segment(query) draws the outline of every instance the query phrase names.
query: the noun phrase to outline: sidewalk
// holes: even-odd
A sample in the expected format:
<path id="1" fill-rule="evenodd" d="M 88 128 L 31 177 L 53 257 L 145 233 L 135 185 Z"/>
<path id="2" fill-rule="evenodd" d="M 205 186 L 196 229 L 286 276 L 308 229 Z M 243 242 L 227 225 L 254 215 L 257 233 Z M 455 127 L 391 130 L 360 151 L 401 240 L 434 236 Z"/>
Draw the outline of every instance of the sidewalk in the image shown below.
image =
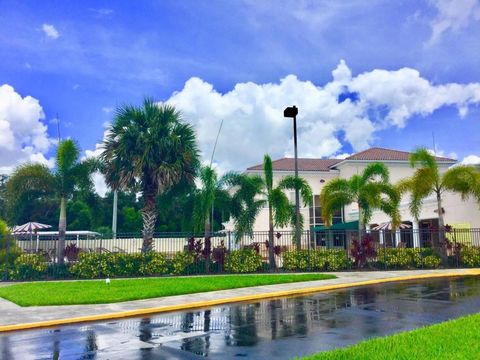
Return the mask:
<path id="1" fill-rule="evenodd" d="M 0 298 L 0 332 L 5 331 L 89 321 L 103 320 L 131 316 L 137 316 L 160 312 L 185 310 L 189 308 L 206 307 L 241 301 L 252 301 L 272 297 L 305 294 L 309 292 L 326 291 L 354 286 L 369 285 L 386 282 L 412 280 L 418 278 L 430 278 L 446 276 L 480 275 L 480 269 L 449 269 L 443 270 L 380 271 L 368 272 L 344 272 L 332 273 L 338 277 L 335 279 L 244 288 L 175 296 L 110 304 L 51 306 L 22 307 Z"/>

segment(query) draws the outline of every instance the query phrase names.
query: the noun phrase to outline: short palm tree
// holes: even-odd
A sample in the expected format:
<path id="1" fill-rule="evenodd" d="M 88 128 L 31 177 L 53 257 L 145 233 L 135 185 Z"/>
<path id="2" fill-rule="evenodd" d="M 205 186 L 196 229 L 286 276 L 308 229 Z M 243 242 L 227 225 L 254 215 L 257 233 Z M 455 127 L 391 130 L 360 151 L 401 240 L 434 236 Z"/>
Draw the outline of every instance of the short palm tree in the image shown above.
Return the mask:
<path id="1" fill-rule="evenodd" d="M 273 184 L 273 169 L 271 157 L 267 153 L 264 157 L 263 171 L 264 169 L 264 180 L 263 193 L 268 204 L 269 222 L 269 261 L 272 269 L 276 268 L 274 252 L 274 227 L 283 227 L 290 223 L 296 227 L 296 219 L 295 206 L 290 204 L 289 200 L 285 192 L 287 190 L 294 190 L 298 188 L 303 202 L 306 206 L 311 202 L 313 197 L 311 188 L 305 180 L 299 177 L 291 176 L 287 176 L 281 179 L 275 188 Z M 300 239 L 296 239 L 297 249 L 300 249 Z M 295 234 L 301 233 L 301 229 L 296 229 Z M 303 224 L 303 218 L 300 222 L 301 227 Z"/>
<path id="2" fill-rule="evenodd" d="M 226 185 L 229 186 L 232 192 L 230 206 L 230 214 L 234 221 L 235 240 L 238 241 L 244 236 L 253 237 L 253 227 L 257 216 L 260 212 L 266 201 L 257 197 L 262 193 L 263 185 L 263 179 L 256 175 L 251 176 L 234 172 L 230 172 L 224 175 L 223 180 Z"/>
<path id="3" fill-rule="evenodd" d="M 71 138 L 60 142 L 57 149 L 56 156 L 56 165 L 54 173 L 54 177 L 56 182 L 56 190 L 60 199 L 59 229 L 59 240 L 57 250 L 57 256 L 59 263 L 63 263 L 64 259 L 66 226 L 67 228 L 66 217 L 66 207 L 68 199 L 72 196 L 75 188 L 89 188 L 92 186 L 91 175 L 95 169 L 95 162 L 91 160 L 80 161 L 80 150 L 77 144 Z"/>
<path id="4" fill-rule="evenodd" d="M 157 217 L 156 204 L 156 197 L 167 190 L 182 179 L 193 183 L 199 163 L 199 157 L 194 130 L 190 125 L 182 121 L 181 113 L 174 107 L 169 105 L 159 105 L 152 100 L 147 98 L 141 107 L 127 105 L 117 108 L 115 118 L 103 143 L 104 150 L 101 156 L 108 185 L 116 190 L 126 190 L 133 187 L 138 186 L 142 194 L 144 205 L 142 210 L 143 224 L 143 239 L 142 252 L 152 251 L 154 229 Z"/>
<path id="5" fill-rule="evenodd" d="M 323 187 L 320 196 L 320 204 L 323 218 L 326 226 L 330 226 L 332 222 L 332 217 L 335 212 L 345 206 L 354 203 L 358 206 L 359 216 L 359 230 L 365 230 L 365 226 L 369 221 L 372 215 L 373 209 L 380 209 L 392 218 L 392 227 L 395 228 L 400 224 L 400 214 L 398 208 L 400 200 L 400 195 L 397 189 L 389 183 L 389 172 L 386 166 L 379 162 L 368 165 L 361 174 L 354 175 L 349 179 L 343 179 L 337 178 L 330 181 Z"/>
<path id="6" fill-rule="evenodd" d="M 96 168 L 94 160 L 88 160 L 80 161 L 80 150 L 75 141 L 71 139 L 61 141 L 58 145 L 56 153 L 56 165 L 52 174 L 45 165 L 35 164 L 28 164 L 18 167 L 6 184 L 8 194 L 11 199 L 10 204 L 15 204 L 14 199 L 22 198 L 24 193 L 29 192 L 43 196 L 47 196 L 50 194 L 56 194 L 60 204 L 60 210 L 59 215 L 57 257 L 59 263 L 64 263 L 65 237 L 67 225 L 66 220 L 66 212 L 67 202 L 71 197 L 75 189 L 88 189 L 92 187 L 91 175 Z"/>
<path id="7" fill-rule="evenodd" d="M 479 177 L 478 172 L 474 167 L 461 165 L 452 167 L 443 173 L 440 172 L 436 159 L 426 148 L 418 148 L 409 156 L 410 165 L 416 169 L 412 176 L 399 182 L 398 187 L 401 192 L 406 192 L 410 193 L 410 213 L 418 220 L 424 199 L 433 194 L 436 197 L 439 227 L 439 243 L 434 244 L 443 258 L 446 259 L 446 247 L 444 246 L 445 236 L 443 232 L 445 228 L 445 224 L 442 203 L 442 195 L 445 191 L 449 191 L 459 193 L 464 199 L 471 195 L 475 196 L 480 201 Z"/>
<path id="8" fill-rule="evenodd" d="M 193 216 L 194 232 L 199 232 L 202 228 L 204 232 L 205 241 L 204 245 L 205 251 L 204 251 L 206 271 L 209 271 L 210 256 L 211 250 L 210 246 L 213 217 L 211 219 L 213 205 L 217 200 L 221 200 L 220 204 L 224 205 L 229 196 L 227 191 L 223 189 L 223 181 L 218 179 L 216 171 L 210 166 L 203 166 L 200 170 L 199 178 L 202 186 L 197 190 L 194 203 L 194 211 Z"/>

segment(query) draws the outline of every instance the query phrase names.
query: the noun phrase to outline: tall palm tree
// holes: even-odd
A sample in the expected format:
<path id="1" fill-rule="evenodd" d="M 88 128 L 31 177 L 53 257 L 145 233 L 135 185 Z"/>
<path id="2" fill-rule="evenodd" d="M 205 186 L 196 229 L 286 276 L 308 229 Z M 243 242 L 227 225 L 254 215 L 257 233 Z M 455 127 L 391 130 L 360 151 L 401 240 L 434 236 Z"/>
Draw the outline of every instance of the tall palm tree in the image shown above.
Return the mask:
<path id="1" fill-rule="evenodd" d="M 220 199 L 223 204 L 228 199 L 228 192 L 223 189 L 223 180 L 218 178 L 216 171 L 210 166 L 205 166 L 200 169 L 199 177 L 201 182 L 201 187 L 197 192 L 195 197 L 193 218 L 194 232 L 199 232 L 203 227 L 205 240 L 205 251 L 204 251 L 206 271 L 209 271 L 211 245 L 211 233 L 214 229 L 212 224 L 213 220 L 212 208 L 217 199 Z"/>
<path id="2" fill-rule="evenodd" d="M 63 263 L 64 259 L 65 243 L 65 237 L 67 225 L 66 212 L 67 202 L 76 188 L 86 189 L 92 186 L 91 175 L 95 169 L 95 160 L 90 160 L 80 161 L 80 150 L 76 142 L 71 139 L 67 139 L 60 142 L 57 148 L 56 157 L 56 165 L 54 173 L 56 188 L 60 202 L 60 209 L 58 230 L 59 232 L 58 238 L 57 257 L 59 263 Z"/>
<path id="3" fill-rule="evenodd" d="M 142 210 L 143 224 L 143 241 L 142 252 L 152 251 L 154 229 L 157 217 L 156 204 L 156 196 L 164 192 L 183 178 L 193 183 L 199 163 L 199 155 L 193 128 L 188 124 L 182 121 L 181 113 L 174 107 L 169 105 L 159 105 L 151 99 L 147 98 L 140 107 L 128 105 L 117 108 L 115 118 L 103 143 L 104 150 L 101 156 L 101 161 L 105 164 L 106 183 L 114 189 L 125 190 L 136 185 L 141 189 L 144 205 Z"/>
<path id="4" fill-rule="evenodd" d="M 402 193 L 406 192 L 410 193 L 410 213 L 418 220 L 424 199 L 433 194 L 436 198 L 438 216 L 439 230 L 438 244 L 436 236 L 434 239 L 434 245 L 438 250 L 444 260 L 446 257 L 446 249 L 444 245 L 445 237 L 444 233 L 445 225 L 442 202 L 442 196 L 445 191 L 460 193 L 463 200 L 471 194 L 480 200 L 479 178 L 478 172 L 474 167 L 461 165 L 452 167 L 443 173 L 440 172 L 436 158 L 427 149 L 420 147 L 410 154 L 409 160 L 411 167 L 416 169 L 412 176 L 399 182 L 397 186 Z"/>
<path id="5" fill-rule="evenodd" d="M 332 217 L 335 211 L 347 205 L 354 203 L 358 206 L 359 216 L 359 230 L 365 230 L 365 226 L 369 221 L 372 215 L 373 209 L 380 209 L 392 218 L 392 228 L 396 228 L 400 223 L 400 214 L 398 208 L 400 200 L 400 195 L 397 189 L 389 183 L 389 172 L 387 167 L 382 163 L 375 162 L 369 165 L 365 168 L 361 174 L 354 175 L 349 179 L 336 178 L 328 182 L 323 188 L 320 195 L 320 204 L 323 218 L 326 226 L 330 226 L 332 222 Z"/>
<path id="6" fill-rule="evenodd" d="M 264 157 L 263 171 L 264 169 L 264 182 L 263 193 L 268 203 L 269 223 L 269 261 L 272 269 L 276 268 L 274 252 L 274 226 L 284 227 L 289 223 L 296 227 L 296 218 L 295 207 L 291 205 L 288 198 L 285 193 L 286 190 L 294 190 L 298 188 L 301 198 L 305 205 L 309 205 L 313 197 L 311 188 L 307 181 L 299 177 L 291 176 L 287 176 L 281 179 L 276 187 L 273 186 L 273 169 L 271 157 L 267 153 Z M 297 249 L 300 249 L 300 239 L 296 239 Z M 295 233 L 301 233 L 302 229 L 298 229 Z M 303 224 L 303 218 L 300 222 L 301 227 Z"/>

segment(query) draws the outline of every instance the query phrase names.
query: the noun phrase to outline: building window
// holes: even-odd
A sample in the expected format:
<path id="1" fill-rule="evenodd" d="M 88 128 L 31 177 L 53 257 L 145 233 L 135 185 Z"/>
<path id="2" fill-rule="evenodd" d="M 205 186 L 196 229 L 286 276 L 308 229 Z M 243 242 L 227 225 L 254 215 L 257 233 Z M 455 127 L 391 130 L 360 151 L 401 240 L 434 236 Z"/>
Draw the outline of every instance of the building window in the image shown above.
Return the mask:
<path id="1" fill-rule="evenodd" d="M 314 195 L 311 204 L 310 202 L 309 213 L 310 226 L 316 226 L 325 225 L 322 216 L 321 217 L 320 196 L 318 195 Z M 332 224 L 343 223 L 343 209 L 338 209 L 334 214 L 332 218 Z"/>

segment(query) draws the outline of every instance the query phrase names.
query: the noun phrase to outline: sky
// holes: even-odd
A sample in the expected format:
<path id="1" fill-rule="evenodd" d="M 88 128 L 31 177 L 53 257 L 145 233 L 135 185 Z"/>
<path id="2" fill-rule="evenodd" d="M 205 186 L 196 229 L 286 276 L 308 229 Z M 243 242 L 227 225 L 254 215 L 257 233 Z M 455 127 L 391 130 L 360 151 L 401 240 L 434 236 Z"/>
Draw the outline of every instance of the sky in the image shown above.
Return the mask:
<path id="1" fill-rule="evenodd" d="M 194 125 L 204 161 L 209 162 L 220 123 L 224 120 L 213 160 L 219 171 L 238 170 L 260 163 L 267 152 L 275 159 L 293 155 L 292 121 L 283 117 L 283 109 L 294 104 L 298 107 L 299 157 L 344 157 L 372 146 L 377 146 L 409 151 L 420 145 L 465 163 L 480 163 L 480 0 L 406 0 L 280 1 L 276 0 L 90 1 L 30 1 L 0 0 L 0 173 L 10 173 L 15 166 L 30 161 L 54 166 L 53 156 L 58 138 L 74 138 L 79 142 L 84 156 L 94 156 L 101 151 L 101 141 L 114 116 L 114 109 L 124 104 L 141 104 L 143 98 L 150 97 L 161 103 L 171 103 L 182 111 L 184 120 Z"/>

